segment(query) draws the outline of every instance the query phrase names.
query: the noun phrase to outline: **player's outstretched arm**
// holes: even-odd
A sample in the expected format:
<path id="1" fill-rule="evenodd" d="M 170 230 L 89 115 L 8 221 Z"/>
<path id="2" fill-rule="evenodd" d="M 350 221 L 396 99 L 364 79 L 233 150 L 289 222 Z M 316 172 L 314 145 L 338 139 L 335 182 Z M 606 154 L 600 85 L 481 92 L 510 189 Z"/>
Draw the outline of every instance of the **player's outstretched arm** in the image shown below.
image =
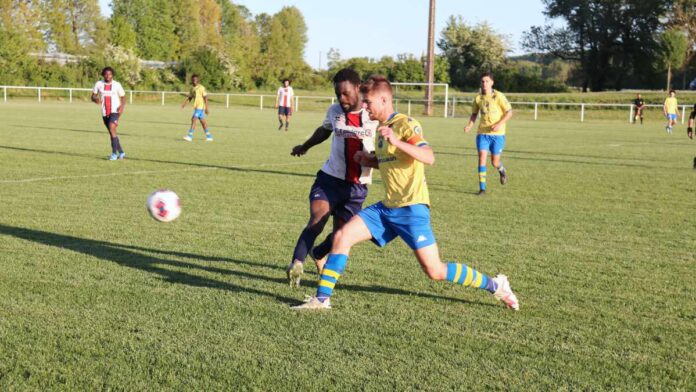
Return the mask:
<path id="1" fill-rule="evenodd" d="M 125 100 L 125 95 L 121 96 L 119 94 L 118 98 L 120 103 L 119 105 L 118 112 L 119 116 L 122 116 L 127 102 L 126 98 Z"/>
<path id="2" fill-rule="evenodd" d="M 394 135 L 392 128 L 384 126 L 379 128 L 379 131 L 383 138 L 398 149 L 402 151 L 414 159 L 428 165 L 434 164 L 435 160 L 434 154 L 432 150 L 429 146 L 417 146 L 401 140 Z"/>
<path id="3" fill-rule="evenodd" d="M 205 113 L 206 115 L 209 114 L 208 104 L 208 100 L 207 95 L 205 96 L 203 96 L 204 101 L 205 105 Z"/>
<path id="4" fill-rule="evenodd" d="M 314 132 L 310 138 L 302 144 L 294 147 L 291 152 L 291 155 L 296 156 L 301 156 L 305 154 L 311 148 L 316 145 L 320 144 L 326 140 L 331 136 L 332 131 L 320 126 Z"/>
<path id="5" fill-rule="evenodd" d="M 189 96 L 187 96 L 181 105 L 182 110 L 183 109 L 191 99 L 191 97 Z"/>

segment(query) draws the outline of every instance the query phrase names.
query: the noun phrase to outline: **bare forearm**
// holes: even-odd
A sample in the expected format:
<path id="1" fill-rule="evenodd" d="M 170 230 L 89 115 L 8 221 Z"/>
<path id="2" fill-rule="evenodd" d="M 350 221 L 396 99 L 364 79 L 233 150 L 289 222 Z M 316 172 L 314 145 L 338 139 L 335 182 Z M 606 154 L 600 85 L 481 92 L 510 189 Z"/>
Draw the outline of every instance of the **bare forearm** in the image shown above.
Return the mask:
<path id="1" fill-rule="evenodd" d="M 512 110 L 508 110 L 503 117 L 495 124 L 493 125 L 502 125 L 506 123 L 512 116 L 513 115 Z"/>
<path id="2" fill-rule="evenodd" d="M 434 164 L 435 158 L 432 149 L 428 146 L 419 147 L 400 140 L 397 140 L 391 144 L 408 155 L 412 158 L 428 165 Z"/>
<path id="3" fill-rule="evenodd" d="M 313 147 L 323 142 L 328 139 L 331 135 L 331 131 L 328 130 L 322 127 L 318 127 L 309 139 L 302 144 L 304 150 L 308 150 Z"/>

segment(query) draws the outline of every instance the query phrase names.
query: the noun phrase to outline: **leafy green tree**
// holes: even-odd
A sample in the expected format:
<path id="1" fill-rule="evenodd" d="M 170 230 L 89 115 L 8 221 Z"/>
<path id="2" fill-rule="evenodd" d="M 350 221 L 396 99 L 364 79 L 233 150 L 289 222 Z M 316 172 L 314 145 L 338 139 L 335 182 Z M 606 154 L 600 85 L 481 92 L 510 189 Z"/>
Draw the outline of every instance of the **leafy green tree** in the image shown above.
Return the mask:
<path id="1" fill-rule="evenodd" d="M 673 28 L 665 31 L 661 36 L 661 60 L 667 71 L 667 76 L 666 80 L 667 84 L 667 90 L 671 89 L 672 81 L 672 74 L 673 70 L 679 70 L 684 68 L 687 64 L 689 48 L 689 43 L 687 35 L 683 31 Z"/>
<path id="2" fill-rule="evenodd" d="M 131 24 L 136 35 L 136 54 L 143 59 L 164 61 L 177 59 L 180 44 L 175 29 L 173 5 L 169 0 L 113 0 L 112 4 L 113 12 L 112 17 L 122 17 Z"/>
<path id="3" fill-rule="evenodd" d="M 237 75 L 237 69 L 231 58 L 223 51 L 217 48 L 210 46 L 205 46 L 197 49 L 186 58 L 181 61 L 179 67 L 179 75 L 183 81 L 188 81 L 193 73 L 200 75 L 204 83 L 209 89 L 221 91 L 228 90 L 239 87 L 239 79 Z"/>
<path id="4" fill-rule="evenodd" d="M 485 71 L 494 71 L 503 65 L 508 51 L 508 44 L 505 37 L 497 33 L 487 23 L 482 23 L 475 26 L 471 26 L 465 23 L 461 16 L 451 16 L 442 32 L 437 44 L 450 64 L 450 77 L 451 83 L 460 88 L 476 86 L 480 74 Z"/>
<path id="5" fill-rule="evenodd" d="M 134 50 L 136 47 L 137 39 L 136 34 L 132 27 L 123 16 L 115 16 L 110 19 L 109 24 L 110 26 L 109 43 L 114 46 L 118 46 L 128 50 Z"/>
<path id="6" fill-rule="evenodd" d="M 83 54 L 101 47 L 106 43 L 107 22 L 101 15 L 97 0 L 41 0 L 43 15 L 47 23 L 46 36 L 51 45 L 61 52 L 73 54 Z"/>

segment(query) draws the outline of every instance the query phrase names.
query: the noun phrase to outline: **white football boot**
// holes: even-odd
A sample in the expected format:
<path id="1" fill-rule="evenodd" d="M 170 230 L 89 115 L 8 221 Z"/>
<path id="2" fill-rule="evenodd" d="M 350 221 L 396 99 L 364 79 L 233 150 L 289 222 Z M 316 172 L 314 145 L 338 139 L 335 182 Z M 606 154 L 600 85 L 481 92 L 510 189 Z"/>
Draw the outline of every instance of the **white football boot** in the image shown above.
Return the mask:
<path id="1" fill-rule="evenodd" d="M 519 310 L 519 304 L 518 300 L 516 296 L 511 289 L 508 279 L 505 275 L 500 274 L 493 278 L 493 281 L 497 284 L 497 289 L 494 294 L 495 298 L 501 301 L 510 309 L 517 311 Z"/>
<path id="2" fill-rule="evenodd" d="M 328 298 L 322 302 L 317 297 L 313 296 L 307 296 L 302 304 L 290 307 L 293 309 L 302 310 L 320 310 L 331 309 L 330 298 Z"/>

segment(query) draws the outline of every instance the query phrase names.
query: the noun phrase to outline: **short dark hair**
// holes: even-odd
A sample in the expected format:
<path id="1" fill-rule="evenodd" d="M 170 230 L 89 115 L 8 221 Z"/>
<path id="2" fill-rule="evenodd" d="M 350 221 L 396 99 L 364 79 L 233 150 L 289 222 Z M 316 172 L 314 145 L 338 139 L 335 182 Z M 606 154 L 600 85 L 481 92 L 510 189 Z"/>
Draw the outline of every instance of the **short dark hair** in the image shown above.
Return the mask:
<path id="1" fill-rule="evenodd" d="M 191 77 L 191 79 L 196 78 L 200 79 L 199 75 L 197 74 L 192 74 Z"/>
<path id="2" fill-rule="evenodd" d="M 101 75 L 104 76 L 104 74 L 108 71 L 109 71 L 113 74 L 112 75 L 115 73 L 112 67 L 106 66 L 108 67 L 104 67 L 101 72 Z"/>
<path id="3" fill-rule="evenodd" d="M 392 95 L 392 88 L 390 83 L 386 77 L 379 75 L 370 76 L 366 82 L 362 84 L 360 89 L 361 93 L 366 94 L 376 91 L 385 91 Z"/>
<path id="4" fill-rule="evenodd" d="M 488 77 L 492 80 L 494 80 L 493 72 L 487 71 L 485 72 L 484 72 L 480 75 L 480 79 L 483 79 L 484 77 Z"/>
<path id="5" fill-rule="evenodd" d="M 360 86 L 361 80 L 359 74 L 354 70 L 350 68 L 345 68 L 338 71 L 333 78 L 333 83 L 335 87 L 340 83 L 344 82 L 348 82 L 356 86 Z"/>
<path id="6" fill-rule="evenodd" d="M 671 93 L 675 93 L 676 95 L 676 93 L 675 89 L 670 89 L 669 91 L 670 95 Z"/>
<path id="7" fill-rule="evenodd" d="M 283 83 L 287 81 L 289 83 L 291 83 L 290 79 L 286 78 L 285 77 L 282 81 Z"/>

